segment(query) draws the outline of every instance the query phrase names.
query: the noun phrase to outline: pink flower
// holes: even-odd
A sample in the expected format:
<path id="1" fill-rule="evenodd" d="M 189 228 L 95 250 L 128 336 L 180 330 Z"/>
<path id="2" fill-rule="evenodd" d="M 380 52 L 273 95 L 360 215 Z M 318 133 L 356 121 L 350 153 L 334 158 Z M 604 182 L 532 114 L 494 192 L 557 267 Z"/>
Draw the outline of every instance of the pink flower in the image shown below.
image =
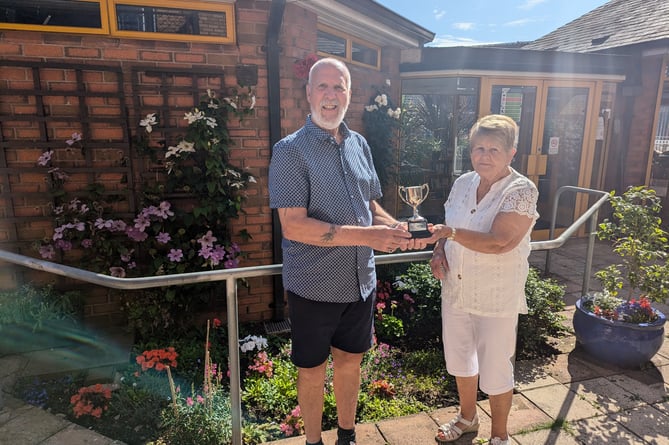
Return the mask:
<path id="1" fill-rule="evenodd" d="M 217 239 L 218 238 L 214 237 L 211 230 L 209 230 L 205 235 L 198 239 L 198 241 L 204 249 L 206 247 L 212 248 Z"/>
<path id="2" fill-rule="evenodd" d="M 71 139 L 66 140 L 66 144 L 69 146 L 71 146 L 76 142 L 81 141 L 82 137 L 83 136 L 79 133 L 76 132 L 72 133 Z"/>
<path id="3" fill-rule="evenodd" d="M 49 260 L 54 259 L 55 255 L 55 250 L 53 246 L 51 245 L 45 245 L 39 247 L 39 252 L 41 256 L 43 259 L 47 259 Z"/>
<path id="4" fill-rule="evenodd" d="M 46 166 L 48 164 L 52 157 L 52 151 L 45 151 L 38 159 L 38 165 L 42 166 Z"/>
<path id="5" fill-rule="evenodd" d="M 159 243 L 164 244 L 168 243 L 171 239 L 171 237 L 168 233 L 164 232 L 160 232 L 156 237 L 156 239 Z"/>
<path id="6" fill-rule="evenodd" d="M 146 232 L 141 231 L 134 227 L 127 227 L 126 232 L 127 236 L 134 241 L 138 242 L 142 242 L 148 238 L 148 234 L 144 233 Z"/>
<path id="7" fill-rule="evenodd" d="M 193 397 L 188 397 L 187 396 L 186 401 L 187 406 L 192 406 L 194 403 L 193 399 L 191 398 Z"/>
<path id="8" fill-rule="evenodd" d="M 168 256 L 168 259 L 172 262 L 180 262 L 183 258 L 183 253 L 181 249 L 170 249 L 170 251 L 167 256 Z"/>
<path id="9" fill-rule="evenodd" d="M 126 274 L 125 269 L 121 267 L 110 267 L 110 275 L 114 277 L 125 278 Z"/>

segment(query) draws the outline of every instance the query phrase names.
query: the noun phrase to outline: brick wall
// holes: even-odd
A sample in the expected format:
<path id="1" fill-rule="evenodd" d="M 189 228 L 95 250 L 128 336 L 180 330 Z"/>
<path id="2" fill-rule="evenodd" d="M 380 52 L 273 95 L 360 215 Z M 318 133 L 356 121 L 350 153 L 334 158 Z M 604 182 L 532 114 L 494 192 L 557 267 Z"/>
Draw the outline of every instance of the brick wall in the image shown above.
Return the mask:
<path id="1" fill-rule="evenodd" d="M 623 182 L 624 186 L 645 184 L 648 167 L 648 158 L 651 153 L 654 141 L 650 141 L 655 131 L 652 127 L 654 118 L 663 59 L 661 54 L 660 56 L 641 57 L 640 76 L 639 80 L 641 87 L 639 94 L 634 97 L 632 115 L 627 142 L 627 156 L 625 162 Z"/>
<path id="2" fill-rule="evenodd" d="M 255 87 L 257 101 L 254 115 L 239 122 L 231 120 L 228 127 L 235 144 L 229 156 L 232 162 L 250 172 L 258 180 L 246 192 L 247 198 L 243 206 L 244 213 L 232 224 L 233 234 L 244 228 L 253 238 L 247 242 L 235 237 L 245 255 L 241 266 L 270 264 L 272 260 L 272 220 L 268 202 L 267 177 L 271 151 L 268 126 L 267 75 L 265 45 L 270 2 L 257 0 L 237 0 L 236 5 L 237 44 L 233 45 L 143 40 L 53 33 L 4 31 L 0 34 L 0 52 L 3 60 L 28 61 L 56 67 L 45 72 L 41 79 L 53 88 L 69 88 L 73 84 L 72 71 L 57 67 L 59 63 L 108 66 L 120 70 L 122 78 L 121 94 L 126 98 L 128 128 L 132 132 L 144 111 L 133 108 L 133 70 L 153 67 L 160 70 L 181 69 L 221 69 L 224 73 L 224 85 L 230 87 L 238 85 L 234 67 L 242 64 L 258 66 L 258 83 Z M 33 167 L 44 147 L 28 143 L 6 151 L 9 183 L 0 183 L 0 248 L 36 256 L 30 248 L 32 242 L 49 235 L 54 227 L 48 222 L 30 216 L 45 216 L 49 206 L 28 201 L 18 195 L 10 197 L 6 194 L 11 187 L 12 193 L 45 191 L 44 175 Z M 303 80 L 296 78 L 293 72 L 294 62 L 316 51 L 317 19 L 316 14 L 287 3 L 280 38 L 281 53 L 280 58 L 281 117 L 282 136 L 295 131 L 302 125 L 309 110 Z M 354 130 L 362 131 L 362 113 L 372 94 L 389 78 L 392 82 L 393 99 L 397 104 L 399 93 L 399 50 L 383 48 L 381 71 L 350 65 L 352 77 L 352 101 L 346 121 Z M 249 279 L 249 288 L 239 287 L 240 320 L 266 320 L 272 318 L 272 277 Z M 77 283 L 27 269 L 3 264 L 0 268 L 0 286 L 8 288 L 23 282 L 55 282 L 64 287 L 77 287 Z M 120 314 L 116 292 L 94 287 L 89 293 L 85 316 L 115 318 Z M 33 80 L 24 68 L 9 67 L 0 64 L 0 88 L 33 88 Z M 39 137 L 39 126 L 16 123 L 2 128 L 3 140 L 30 141 Z M 0 96 L 0 114 L 34 112 L 35 103 L 26 103 L 26 95 Z M 89 160 L 95 166 L 118 167 L 120 149 L 100 145 Z M 114 91 L 115 80 L 107 72 L 86 71 L 86 84 L 101 91 Z M 90 130 L 97 141 L 116 140 L 125 136 L 120 126 L 100 125 Z M 107 98 L 87 105 L 98 115 L 107 115 L 120 108 L 118 99 Z M 46 104 L 61 117 L 73 112 L 78 103 L 61 99 Z M 61 126 L 53 125 L 48 139 L 63 140 L 71 135 L 72 122 L 64 121 Z M 119 174 L 106 173 L 96 176 L 111 188 L 120 188 Z M 140 183 L 146 166 L 129 151 L 134 166 L 133 179 Z M 142 107 L 160 106 L 159 97 L 142 97 Z M 86 161 L 75 150 L 64 154 L 73 164 Z M 188 106 L 179 96 L 170 100 L 174 106 Z M 21 164 L 27 168 L 19 177 L 11 170 Z M 90 175 L 77 180 L 82 185 L 91 180 Z"/>

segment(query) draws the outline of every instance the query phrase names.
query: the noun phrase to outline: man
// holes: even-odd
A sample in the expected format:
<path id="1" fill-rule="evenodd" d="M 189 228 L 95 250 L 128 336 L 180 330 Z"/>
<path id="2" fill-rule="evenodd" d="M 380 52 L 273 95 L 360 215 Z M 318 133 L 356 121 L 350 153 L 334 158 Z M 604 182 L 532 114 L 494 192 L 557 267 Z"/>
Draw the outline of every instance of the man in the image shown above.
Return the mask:
<path id="1" fill-rule="evenodd" d="M 379 180 L 374 169 L 369 146 L 361 135 L 349 129 L 343 120 L 351 99 L 351 79 L 348 67 L 338 59 L 326 58 L 315 63 L 310 70 L 306 92 L 311 112 L 302 128 L 278 142 L 274 147 L 269 173 L 270 207 L 278 209 L 283 235 L 283 279 L 288 298 L 292 339 L 292 361 L 298 368 L 297 392 L 304 424 L 307 445 L 322 444 L 321 433 L 325 374 L 328 357 L 332 354 L 334 369 L 334 391 L 337 404 L 338 426 L 338 445 L 355 445 L 355 419 L 360 378 L 360 366 L 363 355 L 372 345 L 373 320 L 376 280 L 373 250 L 388 252 L 425 247 L 425 241 L 412 239 L 404 224 L 394 219 L 375 201 L 382 196 Z"/>

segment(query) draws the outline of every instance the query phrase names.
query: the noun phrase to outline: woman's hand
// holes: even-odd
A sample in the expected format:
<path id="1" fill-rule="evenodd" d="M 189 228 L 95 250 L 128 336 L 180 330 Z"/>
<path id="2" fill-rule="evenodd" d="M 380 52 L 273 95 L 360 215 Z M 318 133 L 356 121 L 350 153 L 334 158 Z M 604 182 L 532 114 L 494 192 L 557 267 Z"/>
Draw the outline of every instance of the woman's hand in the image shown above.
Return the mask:
<path id="1" fill-rule="evenodd" d="M 448 270 L 448 263 L 443 250 L 443 241 L 439 241 L 435 246 L 432 257 L 430 261 L 430 266 L 434 277 L 441 280 L 446 278 L 446 274 Z"/>

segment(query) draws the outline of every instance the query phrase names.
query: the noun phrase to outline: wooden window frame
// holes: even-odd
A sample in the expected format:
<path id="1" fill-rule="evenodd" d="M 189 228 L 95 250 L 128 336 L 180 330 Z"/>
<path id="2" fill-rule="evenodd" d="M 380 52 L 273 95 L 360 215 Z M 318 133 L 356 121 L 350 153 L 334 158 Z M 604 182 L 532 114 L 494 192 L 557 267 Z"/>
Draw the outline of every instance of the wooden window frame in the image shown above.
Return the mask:
<path id="1" fill-rule="evenodd" d="M 67 26 L 58 26 L 6 23 L 0 23 L 0 29 L 37 31 L 47 32 L 106 35 L 117 37 L 151 40 L 163 40 L 214 43 L 221 44 L 232 44 L 236 43 L 235 18 L 235 9 L 233 3 L 221 2 L 170 0 L 77 0 L 86 3 L 99 4 L 101 19 L 101 28 L 91 28 Z M 160 7 L 207 12 L 225 12 L 226 30 L 226 36 L 215 36 L 165 33 L 155 32 L 129 31 L 118 30 L 116 8 L 118 4 L 133 6 Z"/>
<path id="2" fill-rule="evenodd" d="M 234 5 L 229 3 L 210 3 L 199 1 L 192 1 L 186 2 L 182 1 L 160 0 L 107 0 L 108 2 L 111 36 L 154 40 L 158 38 L 163 40 L 186 41 L 230 44 L 235 43 L 235 32 Z M 226 36 L 210 36 L 183 34 L 177 34 L 154 32 L 132 31 L 118 30 L 117 23 L 116 6 L 120 4 L 122 5 L 171 8 L 207 12 L 224 12 L 226 19 Z"/>
<path id="3" fill-rule="evenodd" d="M 84 34 L 91 34 L 106 35 L 110 34 L 108 9 L 106 4 L 107 0 L 77 0 L 83 3 L 90 3 L 99 5 L 101 24 L 101 28 L 94 28 L 67 26 L 55 26 L 45 25 L 25 24 L 0 22 L 0 29 L 15 30 L 40 31 L 47 32 L 69 33 Z"/>
<path id="4" fill-rule="evenodd" d="M 346 57 L 342 57 L 322 51 L 317 51 L 318 55 L 326 57 L 333 57 L 358 66 L 380 70 L 381 62 L 381 47 L 364 40 L 350 36 L 326 25 L 318 24 L 318 31 L 322 31 L 343 39 L 346 41 Z M 376 65 L 367 64 L 353 60 L 352 55 L 352 50 L 353 42 L 377 51 L 377 61 Z"/>

